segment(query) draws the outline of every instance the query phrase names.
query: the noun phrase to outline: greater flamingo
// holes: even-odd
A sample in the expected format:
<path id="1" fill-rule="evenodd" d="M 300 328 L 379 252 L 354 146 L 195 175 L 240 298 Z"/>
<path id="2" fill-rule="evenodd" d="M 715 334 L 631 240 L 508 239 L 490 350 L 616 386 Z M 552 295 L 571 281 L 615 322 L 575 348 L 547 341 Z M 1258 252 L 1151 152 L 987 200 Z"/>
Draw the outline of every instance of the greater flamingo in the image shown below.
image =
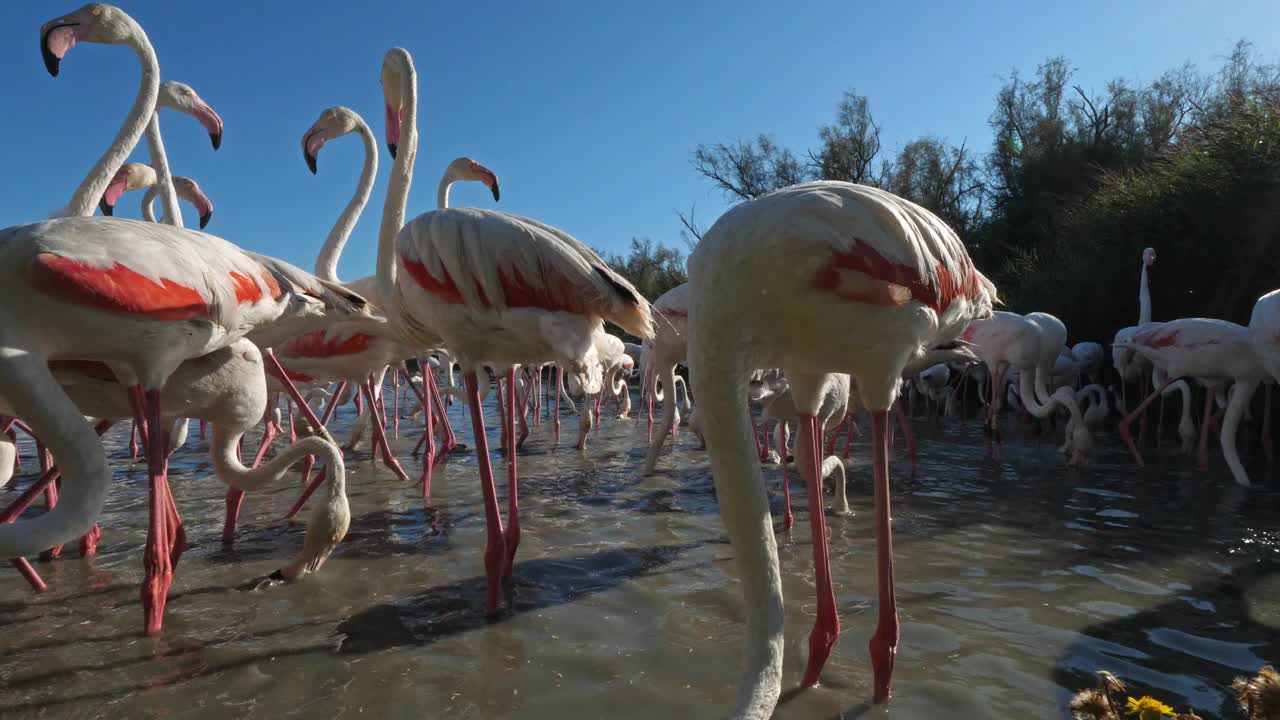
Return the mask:
<path id="1" fill-rule="evenodd" d="M 654 301 L 653 308 L 662 319 L 657 323 L 652 341 L 644 343 L 646 352 L 642 364 L 642 371 L 646 379 L 647 399 L 650 419 L 652 416 L 652 407 L 655 399 L 661 398 L 663 402 L 663 417 L 656 438 L 651 437 L 643 474 L 652 474 L 666 437 L 678 424 L 677 416 L 676 365 L 685 361 L 687 353 L 688 333 L 688 314 L 691 289 L 687 282 L 669 290 Z M 661 382 L 666 398 L 656 394 L 657 382 Z"/>
<path id="2" fill-rule="evenodd" d="M 296 285 L 290 278 L 306 275 L 286 264 L 246 252 L 219 238 L 177 227 L 76 213 L 69 217 L 0 230 L 0 311 L 0 392 L 45 442 L 63 467 L 66 500 L 41 517 L 0 527 L 0 557 L 21 557 L 89 532 L 101 510 L 110 477 L 101 445 L 48 370 L 48 360 L 90 360 L 104 362 L 127 388 L 133 413 L 147 448 L 151 497 L 143 603 L 147 634 L 159 632 L 168 588 L 172 581 L 172 555 L 182 543 L 181 525 L 168 488 L 160 393 L 169 376 L 186 360 L 208 354 L 270 324 L 295 334 L 324 319 L 329 308 L 342 307 L 351 315 L 363 311 L 364 299 L 338 286 Z M 41 31 L 41 48 L 50 71 L 56 73 L 59 60 L 77 40 L 129 45 L 144 62 L 143 84 L 125 129 L 78 192 L 72 204 L 92 206 L 126 154 L 133 124 L 140 126 L 153 111 L 158 87 L 158 63 L 144 32 L 126 13 L 110 5 L 91 4 L 47 24 Z M 7 310 L 41 306 L 39 315 Z"/>
<path id="3" fill-rule="evenodd" d="M 126 164 L 116 173 L 99 203 L 104 215 L 113 216 L 115 205 L 124 193 L 140 189 L 147 189 L 141 204 L 143 219 L 150 222 L 156 221 L 152 207 L 153 200 L 158 193 L 158 177 L 154 168 L 144 163 L 131 162 Z M 196 208 L 201 230 L 206 227 L 213 214 L 213 204 L 193 179 L 179 176 L 172 178 L 178 198 L 190 203 Z"/>
<path id="4" fill-rule="evenodd" d="M 1266 377 L 1267 371 L 1260 361 L 1248 328 L 1223 320 L 1199 318 L 1185 318 L 1146 326 L 1121 345 L 1139 354 L 1160 371 L 1163 378 L 1198 380 L 1208 388 L 1200 440 L 1200 470 L 1207 470 L 1207 449 L 1209 422 L 1215 388 L 1228 381 L 1235 381 L 1235 396 L 1220 433 L 1220 442 L 1236 482 L 1247 487 L 1251 484 L 1239 460 L 1235 445 L 1235 432 L 1241 415 L 1258 384 Z M 1130 427 L 1134 419 L 1163 392 L 1169 383 L 1165 381 L 1120 423 L 1120 433 L 1138 465 L 1143 467 L 1144 461 L 1133 439 Z"/>
<path id="5" fill-rule="evenodd" d="M 908 360 L 957 337 L 972 320 L 990 315 L 995 287 L 974 268 L 961 241 L 943 222 L 921 207 L 875 188 L 839 182 L 814 182 L 786 188 L 746 202 L 724 213 L 690 255 L 689 357 L 723 520 L 736 553 L 747 609 L 747 641 L 734 718 L 766 719 L 772 712 L 781 688 L 783 636 L 782 592 L 772 524 L 744 396 L 752 367 L 784 368 L 801 417 L 797 452 L 809 466 L 810 498 L 822 498 L 817 418 L 824 374 L 848 370 L 858 378 L 862 399 L 871 412 L 880 622 L 871 640 L 875 702 L 887 700 L 898 636 L 889 517 L 887 419 Z M 814 685 L 839 633 L 826 549 L 827 542 L 823 512 L 810 512 L 818 587 L 818 619 L 810 641 L 810 657 L 803 684 Z"/>
<path id="6" fill-rule="evenodd" d="M 503 531 L 479 401 L 476 368 L 481 363 L 508 365 L 507 438 L 514 438 L 515 365 L 554 361 L 577 376 L 587 392 L 598 392 L 603 379 L 592 336 L 607 320 L 644 339 L 653 335 L 649 305 L 629 282 L 610 269 L 593 251 L 570 235 L 534 220 L 495 211 L 451 208 L 430 211 L 401 226 L 412 164 L 417 148 L 417 81 L 407 52 L 397 49 L 398 60 L 384 64 L 383 82 L 388 101 L 388 141 L 396 155 L 378 253 L 377 283 L 388 298 L 389 316 L 417 347 L 435 347 L 442 343 L 459 359 L 468 395 L 484 499 L 487 533 L 485 562 L 488 578 L 487 613 L 496 614 L 502 578 L 509 578 L 519 537 L 516 451 L 511 446 L 507 455 L 509 527 Z"/>

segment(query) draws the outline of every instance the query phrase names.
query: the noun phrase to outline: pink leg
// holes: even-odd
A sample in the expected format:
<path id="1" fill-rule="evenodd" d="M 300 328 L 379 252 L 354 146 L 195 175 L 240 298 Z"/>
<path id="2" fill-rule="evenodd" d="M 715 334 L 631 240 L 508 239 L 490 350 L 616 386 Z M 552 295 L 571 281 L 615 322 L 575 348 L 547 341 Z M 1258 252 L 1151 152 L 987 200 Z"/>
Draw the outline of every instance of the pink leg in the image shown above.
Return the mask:
<path id="1" fill-rule="evenodd" d="M 383 464 L 404 482 L 409 482 L 409 478 L 394 456 L 390 453 L 390 447 L 385 434 L 385 419 L 379 412 L 379 405 L 375 398 L 373 383 L 367 379 L 363 385 L 363 389 L 372 414 L 370 419 L 376 443 L 380 444 Z"/>
<path id="2" fill-rule="evenodd" d="M 784 530 L 790 531 L 794 524 L 794 518 L 789 487 L 790 483 L 788 475 L 788 449 L 784 446 L 778 451 L 781 457 L 782 469 L 782 483 L 784 498 Z"/>
<path id="3" fill-rule="evenodd" d="M 1201 433 L 1199 441 L 1199 470 L 1202 472 L 1208 472 L 1208 442 L 1210 426 L 1212 419 L 1212 414 L 1214 394 L 1213 390 L 1206 386 L 1206 393 L 1204 409 L 1204 421 L 1201 428 Z"/>
<path id="4" fill-rule="evenodd" d="M 490 617 L 498 613 L 500 581 L 507 552 L 502 520 L 499 511 L 496 490 L 489 455 L 475 369 L 464 372 L 464 382 L 468 396 L 483 498 L 487 533 L 484 560 L 488 581 L 486 612 Z"/>
<path id="5" fill-rule="evenodd" d="M 1138 443 L 1144 444 L 1147 436 L 1148 420 L 1145 410 L 1140 417 Z M 1149 394 L 1151 390 L 1151 375 L 1144 373 L 1140 380 L 1140 387 L 1141 391 L 1144 396 Z"/>
<path id="6" fill-rule="evenodd" d="M 505 380 L 500 376 L 495 377 L 496 395 L 495 399 L 500 420 L 500 450 L 505 451 L 508 447 L 508 436 L 506 430 L 506 411 L 503 385 Z"/>
<path id="7" fill-rule="evenodd" d="M 27 581 L 35 592 L 42 592 L 48 588 L 41 578 L 38 573 L 26 558 L 15 558 L 10 561 L 13 565 L 22 575 Z"/>
<path id="8" fill-rule="evenodd" d="M 845 438 L 845 442 L 843 450 L 843 458 L 847 460 L 850 455 L 851 443 L 854 434 L 857 430 L 857 426 L 852 415 L 847 416 L 849 428 Z"/>
<path id="9" fill-rule="evenodd" d="M 96 524 L 79 540 L 79 549 L 82 558 L 88 558 L 94 556 L 101 536 L 101 528 Z"/>
<path id="10" fill-rule="evenodd" d="M 171 518 L 165 469 L 166 463 L 164 435 L 160 411 L 160 390 L 150 389 L 145 391 L 144 406 L 147 412 L 147 425 L 151 430 L 144 447 L 147 456 L 150 488 L 149 526 L 144 557 L 145 578 L 141 591 L 146 635 L 155 635 L 161 631 L 168 592 L 173 578 L 172 550 L 176 539 L 176 529 L 170 526 Z"/>
<path id="11" fill-rule="evenodd" d="M 553 406 L 554 428 L 555 445 L 558 446 L 560 442 L 560 433 L 561 427 L 560 416 L 561 402 L 563 383 L 563 369 L 556 365 L 556 371 L 557 375 L 556 379 L 555 400 Z"/>
<path id="12" fill-rule="evenodd" d="M 760 438 L 760 431 L 755 416 L 752 412 L 749 399 L 747 402 L 747 412 L 751 422 L 753 439 L 755 443 L 757 457 L 761 462 L 765 459 L 766 452 L 761 443 Z M 673 421 L 673 428 L 675 424 Z"/>
<path id="13" fill-rule="evenodd" d="M 914 436 L 900 403 L 894 405 L 894 411 L 904 436 L 907 452 L 911 466 L 911 474 L 913 478 L 916 474 L 918 461 L 916 444 Z"/>
<path id="14" fill-rule="evenodd" d="M 1167 385 L 1166 385 L 1148 395 L 1138 407 L 1121 421 L 1119 428 L 1119 432 L 1123 440 L 1128 447 L 1138 466 L 1142 468 L 1145 464 L 1132 435 L 1130 427 L 1134 419 L 1138 418 L 1163 390 Z"/>
<path id="15" fill-rule="evenodd" d="M 131 462 L 137 460 L 139 450 L 137 425 L 136 420 L 131 422 L 130 439 L 130 446 Z"/>
<path id="16" fill-rule="evenodd" d="M 287 403 L 290 439 L 289 441 L 291 445 L 297 442 L 296 425 L 294 415 L 294 406 L 291 402 Z"/>
<path id="17" fill-rule="evenodd" d="M 894 576 L 888 469 L 888 449 L 885 440 L 885 429 L 888 424 L 887 411 L 872 411 L 872 441 L 874 448 L 874 510 L 877 545 L 877 579 L 879 595 L 877 627 L 868 645 L 873 666 L 873 703 L 882 703 L 889 698 L 899 636 L 899 624 L 896 607 Z"/>
<path id="18" fill-rule="evenodd" d="M 199 427 L 200 439 L 204 440 L 206 436 L 206 425 L 207 423 L 205 419 L 201 419 Z"/>
<path id="19" fill-rule="evenodd" d="M 821 430 L 814 415 L 801 415 L 799 419 L 800 431 L 797 447 L 797 461 L 806 463 L 809 471 L 806 480 L 808 491 L 810 520 L 814 559 L 817 599 L 817 618 L 809 639 L 809 657 L 802 685 L 807 688 L 817 685 L 822 670 L 838 638 L 839 632 L 839 620 L 830 573 L 827 536 L 825 521 L 825 502 L 822 490 Z"/>
<path id="20" fill-rule="evenodd" d="M 653 442 L 654 412 L 655 401 L 653 391 L 652 382 L 649 382 L 646 395 L 648 412 L 648 442 L 651 446 Z"/>
<path id="21" fill-rule="evenodd" d="M 424 438 L 426 442 L 421 479 L 423 498 L 430 498 L 431 488 L 436 452 L 433 422 L 435 409 L 425 396 L 421 399 L 424 410 L 425 422 Z M 424 384 L 425 395 L 432 395 L 435 388 L 434 378 Z M 432 375 L 428 364 L 426 375 Z M 407 383 L 412 387 L 412 383 Z"/>
<path id="22" fill-rule="evenodd" d="M 400 404 L 400 398 L 401 392 L 400 377 L 399 373 L 393 373 L 393 390 L 394 394 L 393 401 L 393 433 L 395 437 L 399 438 Z"/>
<path id="23" fill-rule="evenodd" d="M 509 584 L 511 578 L 514 559 L 520 539 L 517 468 L 517 452 L 513 449 L 509 449 L 507 456 L 508 482 L 508 524 L 505 531 L 506 552 L 503 579 Z M 514 367 L 508 370 L 507 380 L 508 396 L 508 414 L 503 420 L 507 427 L 508 437 L 513 437 L 515 430 L 515 409 L 517 401 L 517 395 L 515 378 L 516 372 Z"/>
<path id="24" fill-rule="evenodd" d="M 303 480 L 304 488 L 303 492 L 296 501 L 286 516 L 286 520 L 293 519 L 309 498 L 323 483 L 326 473 L 322 471 L 314 480 L 309 477 L 314 465 L 314 456 L 308 456 L 304 465 Z M 322 418 L 316 420 L 320 423 L 326 425 L 335 413 L 339 396 L 345 391 L 347 383 L 342 381 L 337 387 L 327 406 Z"/>
<path id="25" fill-rule="evenodd" d="M 531 403 L 532 381 L 526 373 L 525 390 L 521 393 L 517 387 L 517 396 L 519 399 L 519 406 L 520 410 L 517 416 L 519 423 L 520 431 L 516 444 L 517 449 L 522 447 L 529 434 L 529 427 L 526 419 Z M 597 422 L 599 417 L 597 410 Z M 536 409 L 534 413 L 536 418 Z"/>
<path id="26" fill-rule="evenodd" d="M 243 501 L 245 492 L 234 488 L 229 488 L 225 495 L 225 510 L 224 527 L 222 533 L 222 544 L 227 545 L 233 544 L 235 531 L 238 521 L 238 517 Z"/>
<path id="27" fill-rule="evenodd" d="M 41 474 L 48 473 L 54 467 L 51 456 L 41 441 L 37 437 L 36 442 L 37 456 Z M 46 485 L 44 492 L 46 509 L 50 510 L 54 509 L 58 502 L 58 494 L 60 482 L 60 477 Z M 63 546 L 59 545 L 43 551 L 39 556 L 42 561 L 49 561 L 59 558 Z"/>

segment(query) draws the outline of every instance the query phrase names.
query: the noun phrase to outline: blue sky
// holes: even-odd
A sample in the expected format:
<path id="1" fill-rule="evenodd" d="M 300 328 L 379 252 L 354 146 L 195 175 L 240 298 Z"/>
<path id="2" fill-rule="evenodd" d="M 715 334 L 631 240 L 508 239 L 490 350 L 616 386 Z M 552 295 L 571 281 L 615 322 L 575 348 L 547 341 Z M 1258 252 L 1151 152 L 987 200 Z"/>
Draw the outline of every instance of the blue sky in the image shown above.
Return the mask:
<path id="1" fill-rule="evenodd" d="M 503 209 L 557 225 L 595 247 L 620 251 L 634 235 L 679 245 L 676 212 L 696 203 L 698 220 L 708 225 L 727 207 L 722 196 L 694 172 L 688 160 L 695 145 L 768 133 L 798 151 L 813 145 L 817 126 L 830 121 L 842 90 L 853 87 L 870 98 L 887 149 L 927 132 L 985 150 L 990 142 L 986 122 L 1000 78 L 1015 67 L 1027 74 L 1048 55 L 1067 54 L 1083 87 L 1100 90 L 1112 76 L 1144 82 L 1187 59 L 1208 70 L 1243 36 L 1268 59 L 1280 55 L 1280 4 L 1272 0 L 1086 1 L 1054 4 L 994 2 L 976 10 L 956 2 L 772 2 L 761 0 L 623 3 L 593 2 L 275 2 L 231 0 L 210 4 L 139 0 L 120 4 L 145 27 L 159 55 L 163 77 L 190 83 L 225 119 L 224 144 L 215 154 L 195 120 L 166 113 L 163 124 L 173 172 L 197 179 L 216 205 L 209 231 L 251 249 L 276 255 L 309 269 L 328 229 L 353 190 L 362 157 L 358 141 L 348 137 L 324 147 L 318 178 L 310 175 L 301 158 L 300 137 L 324 108 L 342 103 L 360 112 L 382 138 L 379 68 L 384 50 L 399 44 L 413 53 L 420 75 L 420 150 L 408 216 L 431 209 L 438 177 L 451 158 L 467 154 L 495 170 L 501 179 Z M 0 66 L 3 70 L 5 177 L 0 199 L 0 227 L 41 219 L 65 201 L 116 131 L 137 89 L 136 57 L 124 48 L 82 44 L 70 51 L 56 80 L 44 72 L 37 47 L 40 24 L 80 5 L 53 0 L 0 5 Z M 372 273 L 378 220 L 390 158 L 383 149 L 378 187 L 339 268 L 347 279 Z M 483 186 L 455 187 L 453 204 L 495 207 Z M 136 217 L 139 197 L 122 200 L 119 214 Z"/>

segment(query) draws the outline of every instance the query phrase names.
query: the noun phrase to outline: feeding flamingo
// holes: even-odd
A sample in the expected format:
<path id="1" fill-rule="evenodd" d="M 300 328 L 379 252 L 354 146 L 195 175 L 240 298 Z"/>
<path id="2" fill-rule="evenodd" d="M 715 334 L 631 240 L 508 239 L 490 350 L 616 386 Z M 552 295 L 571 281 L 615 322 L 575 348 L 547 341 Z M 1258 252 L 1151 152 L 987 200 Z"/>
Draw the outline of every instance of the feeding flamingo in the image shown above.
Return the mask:
<path id="1" fill-rule="evenodd" d="M 725 213 L 705 235 L 690 257 L 689 357 L 723 520 L 736 554 L 747 606 L 747 641 L 734 718 L 768 718 L 780 693 L 783 638 L 781 583 L 769 509 L 743 395 L 752 367 L 784 367 L 801 416 L 798 452 L 809 466 L 810 498 L 821 498 L 818 420 L 823 375 L 848 370 L 858 379 L 863 402 L 872 411 L 875 511 L 880 620 L 871 641 L 875 702 L 887 699 L 898 637 L 889 519 L 887 421 L 906 362 L 932 347 L 957 338 L 971 320 L 990 315 L 995 287 L 974 269 L 962 243 L 944 223 L 922 208 L 878 189 L 838 182 L 814 182 L 786 188 L 746 202 Z M 823 513 L 810 512 L 819 594 L 818 619 L 810 641 L 810 657 L 803 684 L 814 685 L 836 640 L 839 627 L 827 558 Z M 829 332 L 834 321 L 846 331 Z"/>

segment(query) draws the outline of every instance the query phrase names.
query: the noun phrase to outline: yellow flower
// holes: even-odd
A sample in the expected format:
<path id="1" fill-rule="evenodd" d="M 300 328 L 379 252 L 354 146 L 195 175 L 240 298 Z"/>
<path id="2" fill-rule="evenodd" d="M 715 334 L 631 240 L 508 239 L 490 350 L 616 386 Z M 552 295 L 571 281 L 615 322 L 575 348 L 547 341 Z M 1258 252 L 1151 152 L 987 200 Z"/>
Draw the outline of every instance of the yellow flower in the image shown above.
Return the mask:
<path id="1" fill-rule="evenodd" d="M 1174 716 L 1173 708 L 1149 696 L 1145 696 L 1140 699 L 1128 697 L 1126 705 L 1126 716 L 1138 715 L 1138 720 L 1158 720 L 1166 716 Z"/>

